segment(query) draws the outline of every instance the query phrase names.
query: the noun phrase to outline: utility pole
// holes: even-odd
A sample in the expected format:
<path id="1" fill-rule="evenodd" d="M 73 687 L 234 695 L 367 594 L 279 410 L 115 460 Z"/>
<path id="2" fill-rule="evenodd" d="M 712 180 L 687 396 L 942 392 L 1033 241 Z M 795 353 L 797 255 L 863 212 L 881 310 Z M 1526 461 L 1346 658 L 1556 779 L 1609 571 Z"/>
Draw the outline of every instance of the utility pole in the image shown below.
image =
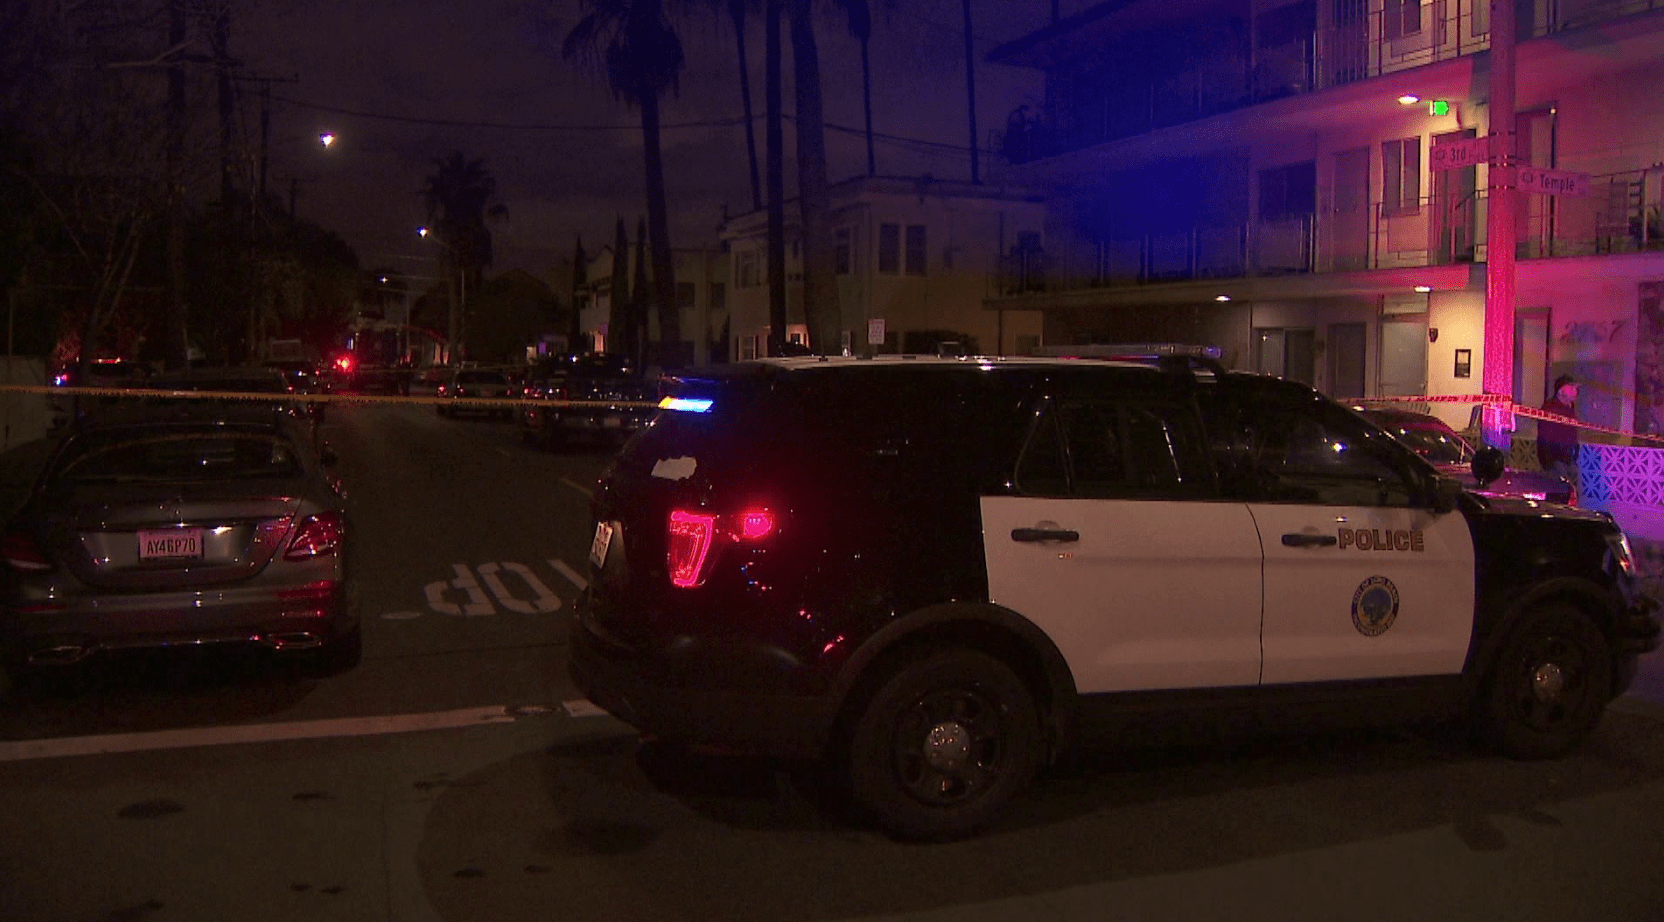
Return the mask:
<path id="1" fill-rule="evenodd" d="M 1517 175 L 1515 117 L 1515 69 L 1516 17 L 1514 0 L 1490 0 L 1491 27 L 1489 59 L 1490 70 L 1487 239 L 1483 393 L 1513 399 L 1513 360 L 1514 356 Z M 1501 405 L 1485 404 L 1482 431 L 1484 444 L 1509 452 L 1512 413 Z"/>

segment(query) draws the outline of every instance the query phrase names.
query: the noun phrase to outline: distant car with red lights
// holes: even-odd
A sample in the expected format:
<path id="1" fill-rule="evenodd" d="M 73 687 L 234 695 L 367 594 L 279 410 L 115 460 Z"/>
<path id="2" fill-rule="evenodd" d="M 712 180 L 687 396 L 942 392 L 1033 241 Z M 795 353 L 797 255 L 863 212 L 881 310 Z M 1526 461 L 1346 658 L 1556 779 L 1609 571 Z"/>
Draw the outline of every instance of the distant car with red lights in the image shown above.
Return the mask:
<path id="1" fill-rule="evenodd" d="M 118 358 L 98 358 L 89 363 L 84 381 L 77 379 L 77 369 L 74 365 L 59 368 L 51 374 L 50 384 L 54 387 L 83 387 L 116 390 L 144 387 L 150 375 L 150 369 L 142 363 Z M 65 394 L 52 394 L 49 400 L 50 426 L 59 428 L 68 423 L 78 411 L 83 412 L 96 407 L 109 405 L 120 396 Z"/>
<path id="2" fill-rule="evenodd" d="M 1472 467 L 1476 452 L 1473 446 L 1455 430 L 1436 416 L 1400 408 L 1372 406 L 1358 406 L 1353 408 L 1398 439 L 1441 471 L 1460 480 L 1472 491 L 1484 496 L 1508 496 L 1574 505 L 1577 501 L 1576 486 L 1566 479 L 1546 472 L 1507 468 L 1495 479 L 1482 485 L 1473 473 Z"/>
<path id="3" fill-rule="evenodd" d="M 551 449 L 582 439 L 614 448 L 650 422 L 656 411 L 659 396 L 657 382 L 643 373 L 629 357 L 610 353 L 592 353 L 565 356 L 542 365 L 533 373 L 537 385 L 527 392 L 528 403 L 519 415 L 525 441 Z"/>
<path id="4" fill-rule="evenodd" d="M 343 497 L 325 469 L 334 457 L 309 445 L 301 419 L 260 406 L 193 401 L 118 408 L 87 416 L 68 427 L 21 508 L 0 533 L 0 656 L 11 673 L 45 672 L 127 649 L 212 644 L 255 646 L 328 673 L 353 667 L 361 657 L 361 634 L 350 581 L 348 516 Z"/>
<path id="5" fill-rule="evenodd" d="M 490 368 L 456 368 L 438 385 L 435 396 L 441 400 L 435 408 L 440 416 L 485 415 L 507 419 L 512 418 L 514 408 L 506 402 L 517 398 L 511 379 L 504 371 Z"/>

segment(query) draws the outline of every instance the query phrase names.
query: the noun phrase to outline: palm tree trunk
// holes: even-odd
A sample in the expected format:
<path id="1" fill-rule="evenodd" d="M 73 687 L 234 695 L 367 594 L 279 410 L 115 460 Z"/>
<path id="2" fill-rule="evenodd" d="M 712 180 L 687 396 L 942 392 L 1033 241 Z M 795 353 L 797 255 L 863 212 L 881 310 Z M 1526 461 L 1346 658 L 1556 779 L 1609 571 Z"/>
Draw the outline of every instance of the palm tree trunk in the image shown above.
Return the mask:
<path id="1" fill-rule="evenodd" d="M 971 184 L 980 184 L 978 132 L 976 114 L 976 98 L 974 74 L 974 57 L 971 6 L 971 0 L 962 0 L 968 106 L 971 166 Z"/>
<path id="2" fill-rule="evenodd" d="M 765 0 L 766 75 L 765 104 L 768 186 L 767 245 L 767 274 L 769 290 L 770 341 L 768 354 L 779 354 L 786 337 L 787 316 L 786 307 L 784 236 L 784 199 L 783 180 L 784 160 L 782 118 L 782 37 L 780 31 L 784 0 Z"/>
<path id="3" fill-rule="evenodd" d="M 754 123 L 754 115 L 746 39 L 746 0 L 730 0 L 728 7 L 736 37 L 738 65 L 745 129 L 751 192 L 754 212 L 762 210 L 763 206 Z"/>
<path id="4" fill-rule="evenodd" d="M 863 89 L 863 101 L 868 177 L 876 176 L 876 167 L 871 94 L 871 85 L 869 51 L 869 40 L 865 39 L 860 42 Z"/>
<path id="5" fill-rule="evenodd" d="M 652 281 L 658 310 L 660 336 L 658 362 L 662 368 L 674 368 L 683 365 L 673 257 L 668 226 L 668 208 L 661 149 L 659 100 L 656 93 L 648 92 L 639 97 L 645 154 L 648 234 L 653 271 Z"/>
<path id="6" fill-rule="evenodd" d="M 800 203 L 803 229 L 802 259 L 804 284 L 803 302 L 811 349 L 824 355 L 832 351 L 838 339 L 841 319 L 833 273 L 829 199 L 821 82 L 811 0 L 792 0 L 789 5 L 797 113 L 796 124 Z"/>

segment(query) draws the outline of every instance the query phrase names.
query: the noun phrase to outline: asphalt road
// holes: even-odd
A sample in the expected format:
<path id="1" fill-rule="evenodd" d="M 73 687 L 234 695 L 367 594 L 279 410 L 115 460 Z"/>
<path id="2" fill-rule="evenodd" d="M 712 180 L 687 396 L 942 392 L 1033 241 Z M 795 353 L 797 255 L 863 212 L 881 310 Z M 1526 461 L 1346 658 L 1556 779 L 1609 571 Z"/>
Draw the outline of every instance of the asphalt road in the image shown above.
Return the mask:
<path id="1" fill-rule="evenodd" d="M 647 745 L 581 700 L 564 673 L 566 622 L 589 542 L 586 492 L 606 461 L 600 452 L 545 453 L 521 446 L 512 424 L 439 418 L 428 407 L 332 407 L 326 429 L 353 507 L 367 634 L 364 666 L 329 680 L 299 679 L 260 660 L 229 656 L 143 659 L 102 671 L 67 689 L 0 703 L 0 920 L 572 920 L 1131 920 L 1452 919 L 1657 920 L 1664 897 L 1664 704 L 1635 695 L 1618 701 L 1586 748 L 1562 761 L 1518 764 L 1473 751 L 1459 733 L 1432 728 L 1267 737 L 1201 732 L 1159 748 L 1108 740 L 1033 788 L 988 836 L 945 846 L 895 844 L 844 815 L 809 773 L 771 763 L 678 753 Z M 1653 691 L 1664 689 L 1657 653 L 1645 668 Z"/>

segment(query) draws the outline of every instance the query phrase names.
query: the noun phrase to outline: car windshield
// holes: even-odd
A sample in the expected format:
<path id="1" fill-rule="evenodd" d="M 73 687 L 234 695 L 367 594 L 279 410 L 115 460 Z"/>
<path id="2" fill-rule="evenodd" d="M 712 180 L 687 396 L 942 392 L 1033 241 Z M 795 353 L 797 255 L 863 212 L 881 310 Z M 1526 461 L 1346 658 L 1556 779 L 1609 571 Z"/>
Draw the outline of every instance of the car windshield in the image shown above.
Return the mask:
<path id="1" fill-rule="evenodd" d="M 106 482 L 195 482 L 293 476 L 300 471 L 299 457 L 293 446 L 278 436 L 256 433 L 189 432 L 140 435 L 111 438 L 91 437 L 81 440 L 61 459 L 50 479 L 59 483 L 82 484 Z"/>

